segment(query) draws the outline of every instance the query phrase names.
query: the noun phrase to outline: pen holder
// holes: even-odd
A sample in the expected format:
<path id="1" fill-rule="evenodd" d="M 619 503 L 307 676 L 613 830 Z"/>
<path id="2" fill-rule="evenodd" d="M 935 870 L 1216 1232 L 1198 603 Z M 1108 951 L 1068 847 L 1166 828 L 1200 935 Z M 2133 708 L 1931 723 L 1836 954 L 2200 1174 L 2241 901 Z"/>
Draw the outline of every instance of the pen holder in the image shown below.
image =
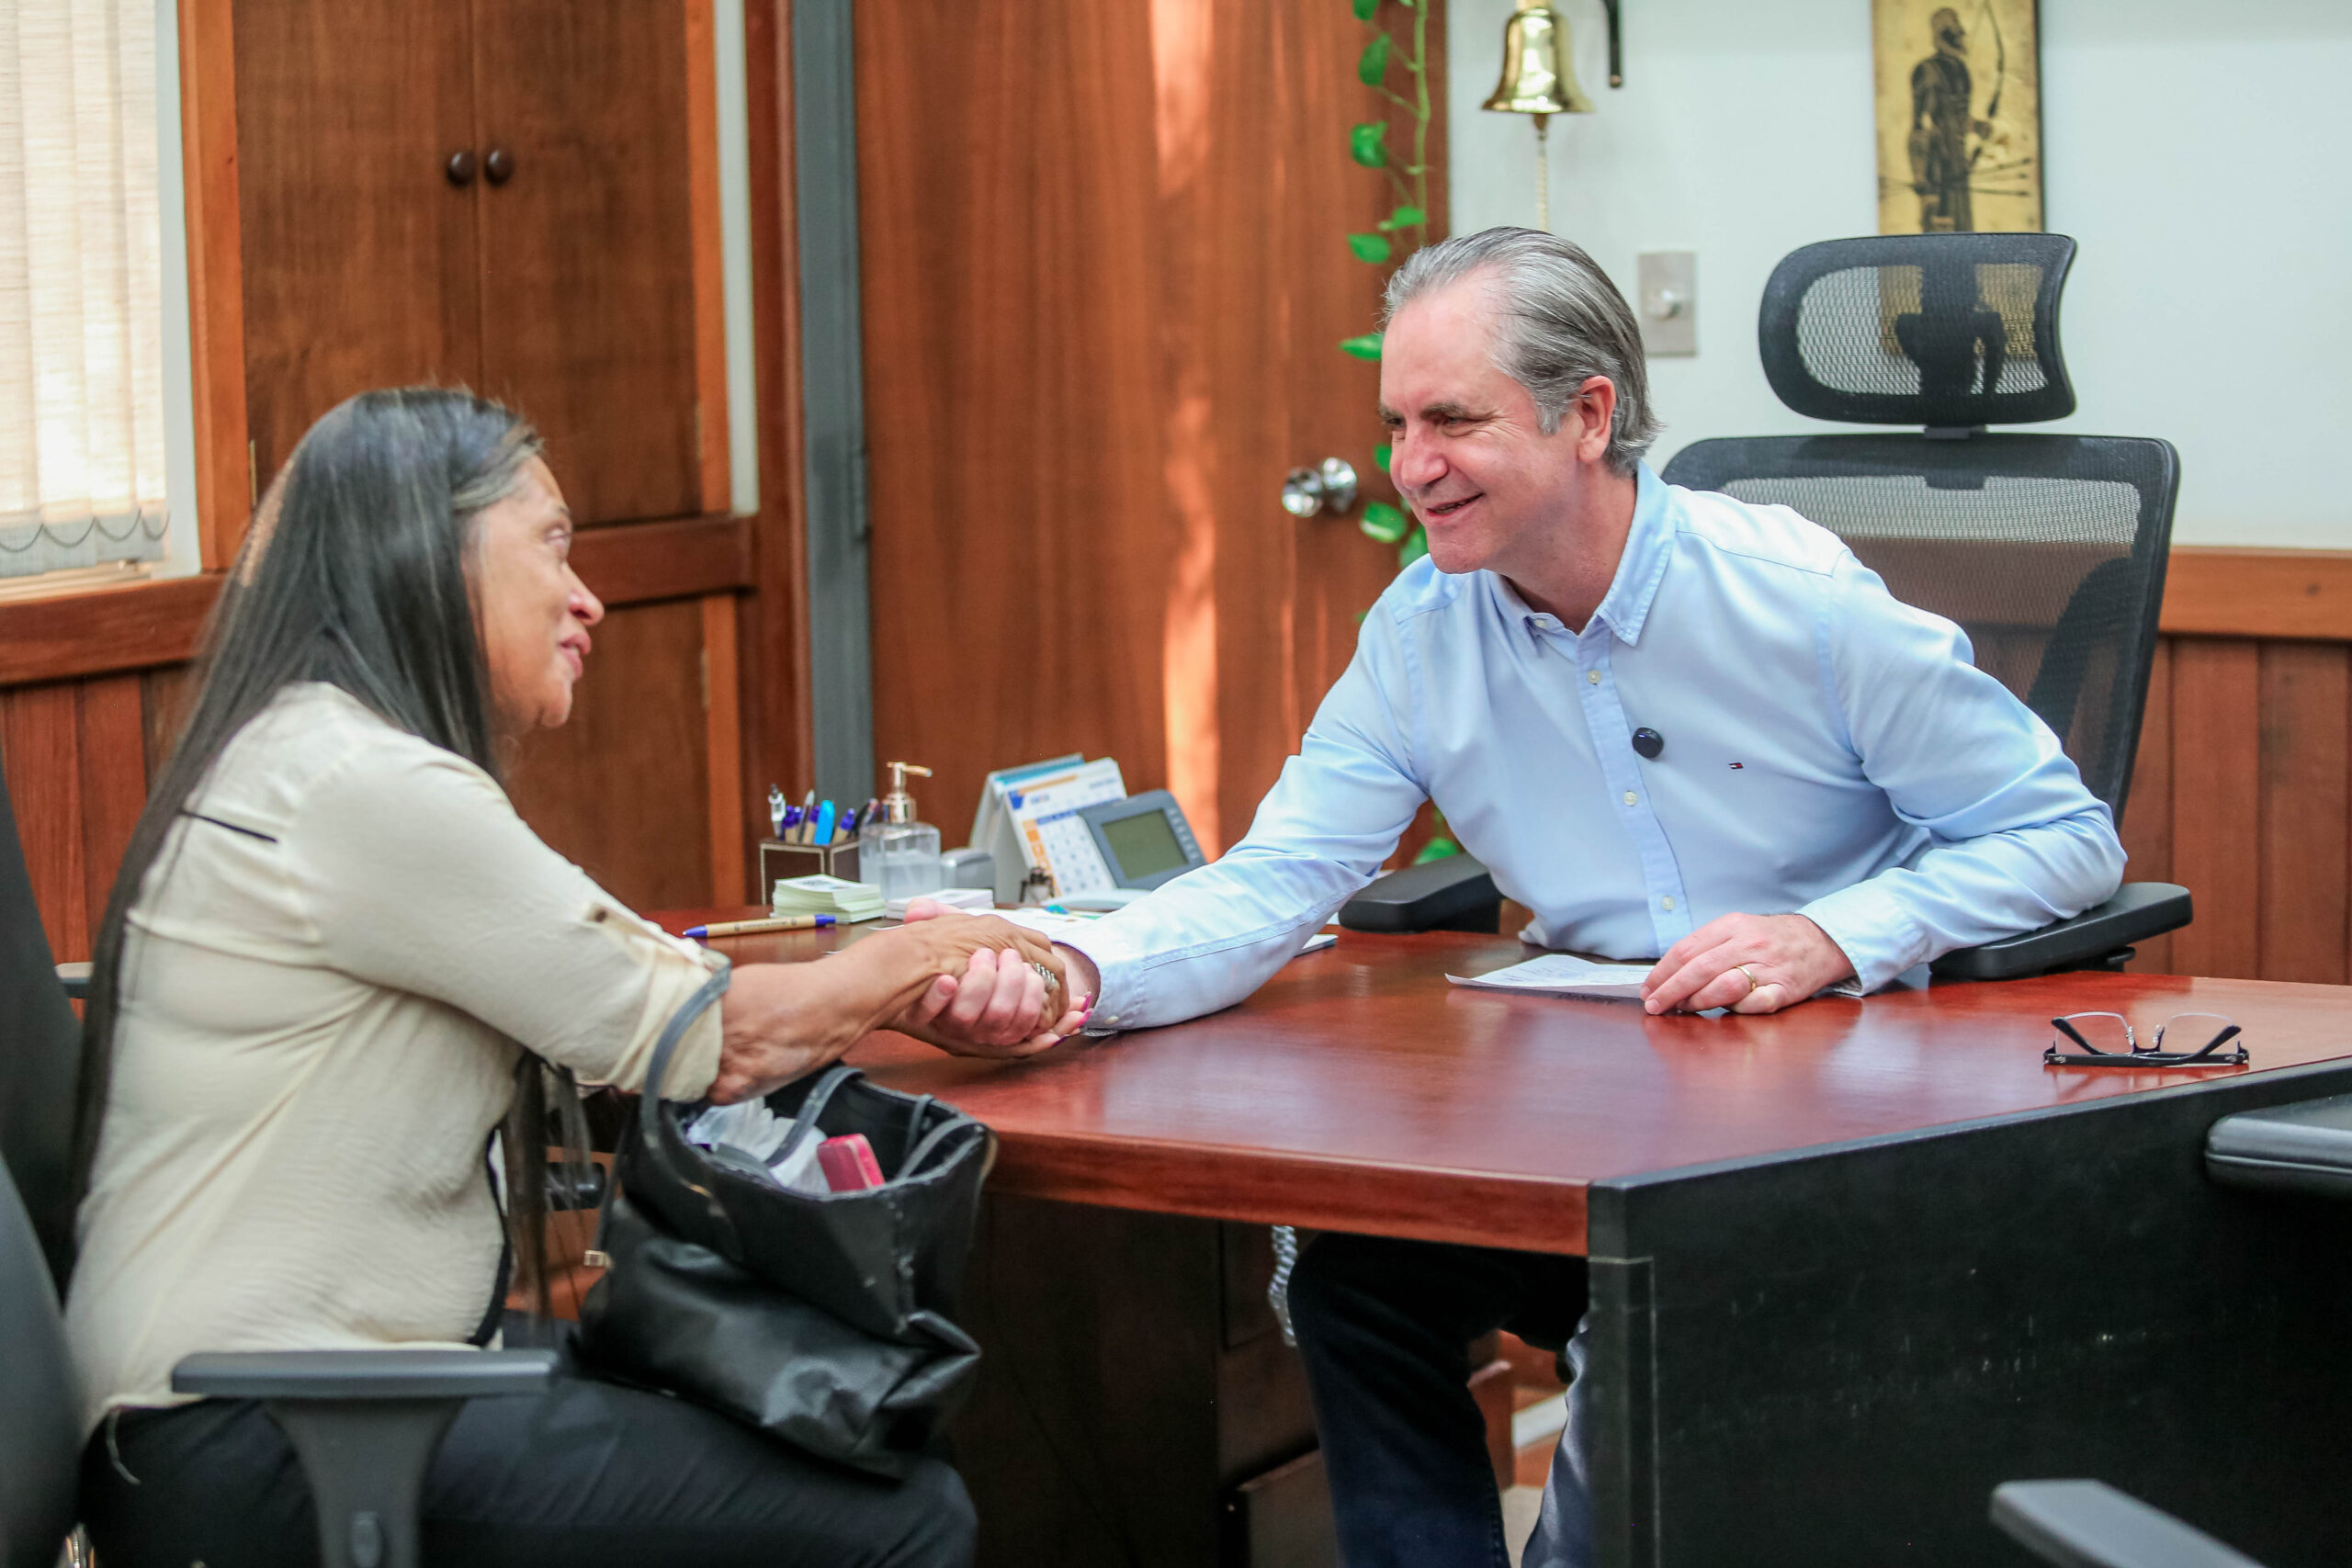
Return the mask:
<path id="1" fill-rule="evenodd" d="M 772 839 L 759 844 L 762 900 L 772 904 L 775 886 L 780 881 L 810 874 L 827 874 L 853 881 L 858 880 L 859 847 L 854 838 L 823 846 L 790 843 Z"/>

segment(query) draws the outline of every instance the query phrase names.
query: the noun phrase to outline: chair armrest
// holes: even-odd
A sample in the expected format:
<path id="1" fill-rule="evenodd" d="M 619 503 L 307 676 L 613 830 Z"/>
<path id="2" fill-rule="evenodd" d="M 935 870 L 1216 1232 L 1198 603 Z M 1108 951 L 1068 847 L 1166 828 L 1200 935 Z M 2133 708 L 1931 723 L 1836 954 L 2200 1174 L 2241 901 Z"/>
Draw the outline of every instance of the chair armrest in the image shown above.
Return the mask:
<path id="1" fill-rule="evenodd" d="M 175 1393 L 276 1400 L 394 1400 L 464 1398 L 538 1392 L 548 1383 L 559 1362 L 556 1353 L 545 1350 L 321 1350 L 201 1353 L 183 1358 L 174 1368 L 171 1385 Z"/>
<path id="2" fill-rule="evenodd" d="M 2352 1094 L 2237 1113 L 2218 1119 L 2209 1131 L 2206 1146 L 2207 1173 L 2218 1184 L 2244 1189 L 2289 1191 L 2352 1201 Z"/>
<path id="3" fill-rule="evenodd" d="M 1377 879 L 1340 908 L 1338 919 L 1345 930 L 1372 932 L 1406 932 L 1448 930 L 1494 932 L 1498 930 L 1501 897 L 1486 867 L 1472 856 L 1463 853 L 1398 870 Z"/>
<path id="4" fill-rule="evenodd" d="M 2086 1480 L 2007 1482 L 1992 1494 L 1991 1517 L 1996 1526 L 2046 1562 L 2065 1568 L 2260 1568 L 2254 1561 L 2161 1511 L 2100 1482 Z"/>
<path id="5" fill-rule="evenodd" d="M 2071 919 L 2056 921 L 2031 931 L 1943 954 L 1930 964 L 1932 975 L 1946 979 L 2002 980 L 2099 965 L 2105 958 L 2136 942 L 2187 925 L 2194 916 L 2189 890 L 2173 884 L 2127 883 L 2109 900 Z"/>
<path id="6" fill-rule="evenodd" d="M 72 999 L 87 999 L 94 964 L 88 961 L 56 964 L 55 968 L 57 976 L 68 998 Z"/>

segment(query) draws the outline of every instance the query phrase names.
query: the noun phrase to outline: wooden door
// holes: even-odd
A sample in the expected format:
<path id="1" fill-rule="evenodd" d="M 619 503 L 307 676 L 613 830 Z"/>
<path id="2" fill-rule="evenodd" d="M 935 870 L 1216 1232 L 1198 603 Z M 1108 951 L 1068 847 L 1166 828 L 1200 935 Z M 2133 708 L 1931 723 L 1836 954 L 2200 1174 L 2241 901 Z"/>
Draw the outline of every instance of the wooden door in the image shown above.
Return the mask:
<path id="1" fill-rule="evenodd" d="M 472 81 L 464 67 L 469 29 L 468 0 L 235 0 L 233 24 L 247 416 L 255 483 L 266 483 L 314 419 L 343 399 L 370 388 L 424 381 L 474 383 L 480 377 L 474 188 L 451 183 L 445 170 L 449 156 L 472 147 Z"/>
<path id="2" fill-rule="evenodd" d="M 1236 840 L 1353 646 L 1355 617 L 1396 570 L 1396 554 L 1358 533 L 1359 515 L 1294 522 L 1276 499 L 1286 469 L 1339 455 L 1355 464 L 1372 498 L 1392 496 L 1375 465 L 1377 367 L 1340 355 L 1338 341 L 1373 328 L 1383 274 L 1351 258 L 1346 235 L 1369 231 L 1396 201 L 1384 175 L 1349 162 L 1349 128 L 1385 107 L 1353 70 L 1370 34 L 1344 5 L 1273 0 L 910 0 L 858 10 L 860 189 L 871 506 L 876 739 L 880 753 L 933 765 L 924 814 L 959 838 L 987 769 L 1075 750 L 1119 759 L 1131 789 L 1171 787 L 1211 853 Z M 1442 14 L 1430 19 L 1436 125 L 1442 126 Z"/>
<path id="3" fill-rule="evenodd" d="M 585 524 L 687 515 L 704 511 L 705 441 L 724 442 L 725 409 L 699 406 L 695 170 L 690 132 L 688 17 L 708 16 L 708 0 L 479 0 L 472 17 L 480 147 L 512 159 L 510 175 L 482 182 L 481 278 L 483 388 L 524 410 L 540 429 L 575 516 Z M 691 63 L 707 73 L 710 39 L 705 25 Z"/>

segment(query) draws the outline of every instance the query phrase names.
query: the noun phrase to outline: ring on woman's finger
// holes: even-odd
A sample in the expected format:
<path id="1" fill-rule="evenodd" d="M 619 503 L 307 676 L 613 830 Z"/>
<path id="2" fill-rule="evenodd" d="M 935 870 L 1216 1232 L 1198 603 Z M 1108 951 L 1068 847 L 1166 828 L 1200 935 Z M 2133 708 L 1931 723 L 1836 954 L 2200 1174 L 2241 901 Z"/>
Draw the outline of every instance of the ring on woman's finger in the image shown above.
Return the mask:
<path id="1" fill-rule="evenodd" d="M 1041 962 L 1031 961 L 1030 965 L 1039 976 L 1049 994 L 1057 989 L 1060 985 L 1060 978 L 1050 966 Z"/>

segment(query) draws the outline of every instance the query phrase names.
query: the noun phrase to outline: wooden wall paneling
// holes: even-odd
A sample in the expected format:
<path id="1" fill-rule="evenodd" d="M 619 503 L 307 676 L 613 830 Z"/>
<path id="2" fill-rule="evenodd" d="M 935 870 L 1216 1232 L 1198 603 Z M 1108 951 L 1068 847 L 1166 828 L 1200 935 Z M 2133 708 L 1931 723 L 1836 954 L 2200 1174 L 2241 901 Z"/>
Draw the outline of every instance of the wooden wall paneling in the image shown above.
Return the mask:
<path id="1" fill-rule="evenodd" d="M 196 692 L 193 665 L 178 664 L 159 667 L 141 671 L 143 751 L 146 777 L 151 781 L 158 777 L 176 742 Z"/>
<path id="2" fill-rule="evenodd" d="M 687 100 L 687 31 L 679 5 L 648 0 L 582 6 L 571 0 L 504 0 L 473 13 L 474 69 L 481 149 L 506 151 L 514 168 L 505 184 L 479 183 L 481 386 L 514 402 L 538 424 L 576 517 L 587 525 L 701 513 L 704 471 L 695 434 L 698 378 Z"/>
<path id="3" fill-rule="evenodd" d="M 2352 798 L 2347 793 L 2347 723 L 2352 723 L 2352 653 L 2344 644 L 2272 641 L 2259 646 L 2259 740 L 2260 920 L 2257 978 L 2344 984 L 2346 977 L 2347 813 Z"/>
<path id="4" fill-rule="evenodd" d="M 703 671 L 708 800 L 708 838 L 713 897 L 721 903 L 752 897 L 747 848 L 739 827 L 744 817 L 739 649 L 738 604 L 733 593 L 717 593 L 702 598 Z"/>
<path id="5" fill-rule="evenodd" d="M 713 517 L 583 530 L 574 536 L 570 560 L 583 582 L 609 606 L 732 591 L 753 581 L 752 527 L 744 519 Z"/>
<path id="6" fill-rule="evenodd" d="M 220 577 L 209 575 L 149 582 L 130 587 L 0 604 L 0 687 L 179 662 L 193 657 L 220 588 Z"/>
<path id="7" fill-rule="evenodd" d="M 1116 757 L 1136 789 L 1166 778 L 1161 637 L 1176 554 L 1168 519 L 1159 257 L 1169 239 L 1155 223 L 1160 175 L 1156 138 L 1151 7 L 1086 0 L 938 1 L 857 8 L 858 132 L 871 536 L 871 632 L 877 751 L 938 770 L 918 795 L 925 817 L 960 840 L 987 770 L 1072 750 Z M 1233 244 L 1237 235 L 1173 236 L 1189 244 Z"/>
<path id="8" fill-rule="evenodd" d="M 695 413 L 701 512 L 723 513 L 731 507 L 730 450 L 727 381 L 723 243 L 720 203 L 713 0 L 683 0 L 685 29 L 685 100 L 691 231 L 691 261 L 695 323 Z"/>
<path id="9" fill-rule="evenodd" d="M 2136 881 L 2172 881 L 2173 775 L 2172 771 L 2172 639 L 2159 637 L 2153 661 L 2130 792 L 2119 833 L 2127 853 L 2126 879 Z M 2139 943 L 2131 969 L 2143 973 L 2171 973 L 2172 936 L 2168 933 Z"/>
<path id="10" fill-rule="evenodd" d="M 371 388 L 426 381 L 480 384 L 476 200 L 481 176 L 462 186 L 450 183 L 444 167 L 453 153 L 480 150 L 473 121 L 474 78 L 466 68 L 467 0 L 236 0 L 236 152 L 242 229 L 244 393 L 257 479 L 265 486 L 312 422 L 341 400 Z"/>
<path id="11" fill-rule="evenodd" d="M 2165 634 L 2352 641 L 2352 551 L 2270 549 L 2176 546 L 2169 559 L 2160 623 Z"/>
<path id="12" fill-rule="evenodd" d="M 807 631 L 808 543 L 804 530 L 806 479 L 798 324 L 797 204 L 795 200 L 790 8 L 787 0 L 748 0 L 744 9 L 752 276 L 752 322 L 761 508 L 751 521 L 754 589 L 738 623 L 742 643 L 744 840 L 747 847 L 768 831 L 763 798 L 770 784 L 806 789 L 811 777 L 810 647 Z"/>
<path id="13" fill-rule="evenodd" d="M 77 736 L 86 942 L 92 952 L 123 855 L 145 804 L 148 780 L 142 681 L 135 672 L 78 682 Z"/>
<path id="14" fill-rule="evenodd" d="M 2242 976 L 2259 973 L 2259 645 L 2249 639 L 2189 639 L 2176 642 L 2172 659 L 2173 813 L 2173 880 L 2190 887 L 2198 907 L 2194 922 L 2173 936 L 2174 967 L 2190 975 Z"/>
<path id="15" fill-rule="evenodd" d="M 79 693 L 75 682 L 59 682 L 16 689 L 0 697 L 0 754 L 28 874 L 51 952 L 60 963 L 90 958 L 87 874 L 84 852 Z"/>
<path id="16" fill-rule="evenodd" d="M 707 722 L 702 701 L 704 616 L 699 602 L 689 599 L 626 607 L 610 613 L 594 633 L 594 644 L 567 725 L 526 738 L 511 765 L 507 787 L 522 817 L 548 843 L 582 866 L 609 892 L 637 909 L 707 905 L 712 889 Z"/>
<path id="17" fill-rule="evenodd" d="M 184 186 L 188 265 L 196 480 L 201 564 L 209 570 L 225 567 L 242 543 L 252 491 L 248 457 L 234 29 L 231 0 L 179 0 L 177 7 Z"/>

